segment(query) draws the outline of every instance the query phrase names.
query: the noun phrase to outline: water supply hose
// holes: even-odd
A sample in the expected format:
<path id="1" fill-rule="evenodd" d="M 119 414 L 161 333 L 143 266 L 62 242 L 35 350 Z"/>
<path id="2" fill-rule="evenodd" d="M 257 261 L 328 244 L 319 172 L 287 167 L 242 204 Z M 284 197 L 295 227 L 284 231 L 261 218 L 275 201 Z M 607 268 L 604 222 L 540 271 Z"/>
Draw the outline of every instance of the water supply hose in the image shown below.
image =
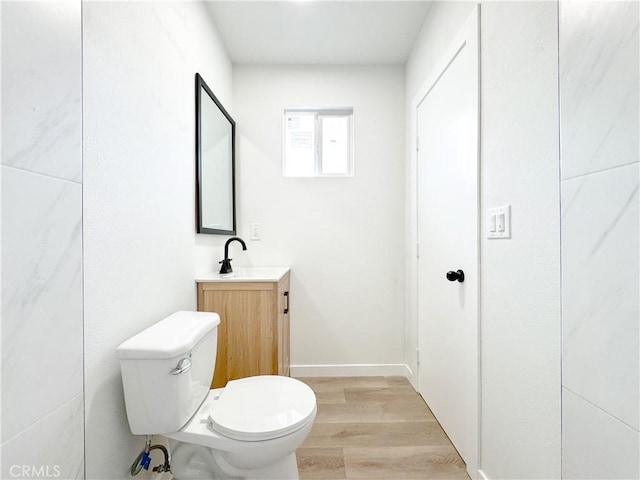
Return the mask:
<path id="1" fill-rule="evenodd" d="M 150 462 L 150 452 L 157 449 L 162 451 L 164 456 L 164 464 L 153 469 L 154 471 L 165 472 L 170 472 L 169 456 L 168 451 L 163 445 L 151 445 L 151 437 L 146 435 L 145 448 L 138 456 L 131 466 L 130 472 L 132 476 L 136 476 L 144 468 L 148 470 Z"/>
<path id="2" fill-rule="evenodd" d="M 163 445 L 157 444 L 157 445 L 150 446 L 149 451 L 156 449 L 158 449 L 162 451 L 164 455 L 164 462 L 162 466 L 157 469 L 157 471 L 162 472 L 170 472 L 169 456 L 167 448 Z M 155 468 L 154 471 L 156 470 Z"/>

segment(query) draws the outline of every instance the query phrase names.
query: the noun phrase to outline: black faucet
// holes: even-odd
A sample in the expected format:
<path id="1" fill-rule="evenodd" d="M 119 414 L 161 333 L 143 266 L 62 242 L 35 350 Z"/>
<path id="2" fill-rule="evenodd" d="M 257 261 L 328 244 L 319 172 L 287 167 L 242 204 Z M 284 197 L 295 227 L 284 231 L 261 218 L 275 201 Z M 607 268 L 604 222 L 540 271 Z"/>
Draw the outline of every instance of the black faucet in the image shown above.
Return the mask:
<path id="1" fill-rule="evenodd" d="M 225 244 L 224 259 L 218 263 L 222 264 L 219 274 L 224 274 L 233 272 L 231 265 L 231 260 L 233 259 L 228 258 L 228 249 L 231 242 L 236 241 L 240 242 L 243 248 L 243 251 L 247 249 L 245 242 L 241 238 L 236 237 L 229 238 Z"/>

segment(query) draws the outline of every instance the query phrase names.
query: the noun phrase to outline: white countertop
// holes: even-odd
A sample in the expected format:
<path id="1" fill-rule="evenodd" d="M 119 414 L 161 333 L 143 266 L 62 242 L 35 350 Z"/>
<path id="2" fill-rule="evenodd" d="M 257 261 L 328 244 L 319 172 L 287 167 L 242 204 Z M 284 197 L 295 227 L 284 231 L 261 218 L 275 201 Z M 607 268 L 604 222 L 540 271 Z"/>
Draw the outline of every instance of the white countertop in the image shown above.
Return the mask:
<path id="1" fill-rule="evenodd" d="M 228 274 L 210 273 L 197 276 L 196 283 L 217 282 L 278 282 L 284 275 L 290 271 L 290 267 L 236 267 L 234 271 Z"/>

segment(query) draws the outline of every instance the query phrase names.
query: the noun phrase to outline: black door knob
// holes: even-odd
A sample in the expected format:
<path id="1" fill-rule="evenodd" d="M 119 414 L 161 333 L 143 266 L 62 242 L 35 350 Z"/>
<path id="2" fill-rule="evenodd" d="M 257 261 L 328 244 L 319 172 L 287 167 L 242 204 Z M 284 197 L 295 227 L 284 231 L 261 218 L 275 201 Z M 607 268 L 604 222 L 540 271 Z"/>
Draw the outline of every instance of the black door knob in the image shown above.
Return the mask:
<path id="1" fill-rule="evenodd" d="M 456 280 L 461 283 L 464 282 L 464 277 L 465 279 L 464 273 L 461 269 L 456 271 L 451 271 L 447 272 L 446 276 L 447 280 L 452 281 L 456 281 Z"/>

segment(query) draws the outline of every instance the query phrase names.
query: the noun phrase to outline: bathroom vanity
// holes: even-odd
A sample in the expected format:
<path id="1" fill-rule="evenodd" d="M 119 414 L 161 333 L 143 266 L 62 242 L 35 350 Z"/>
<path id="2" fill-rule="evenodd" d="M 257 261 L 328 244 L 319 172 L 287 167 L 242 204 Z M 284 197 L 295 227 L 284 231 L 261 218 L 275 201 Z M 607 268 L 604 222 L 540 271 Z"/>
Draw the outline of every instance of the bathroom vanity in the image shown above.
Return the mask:
<path id="1" fill-rule="evenodd" d="M 224 387 L 229 380 L 258 375 L 282 375 L 289 376 L 290 325 L 289 320 L 289 267 L 273 267 L 267 268 L 253 267 L 251 268 L 237 268 L 237 271 L 227 275 L 213 274 L 201 276 L 196 279 L 198 294 L 198 310 L 218 313 L 221 320 L 218 330 L 218 348 L 214 376 L 211 388 Z"/>

